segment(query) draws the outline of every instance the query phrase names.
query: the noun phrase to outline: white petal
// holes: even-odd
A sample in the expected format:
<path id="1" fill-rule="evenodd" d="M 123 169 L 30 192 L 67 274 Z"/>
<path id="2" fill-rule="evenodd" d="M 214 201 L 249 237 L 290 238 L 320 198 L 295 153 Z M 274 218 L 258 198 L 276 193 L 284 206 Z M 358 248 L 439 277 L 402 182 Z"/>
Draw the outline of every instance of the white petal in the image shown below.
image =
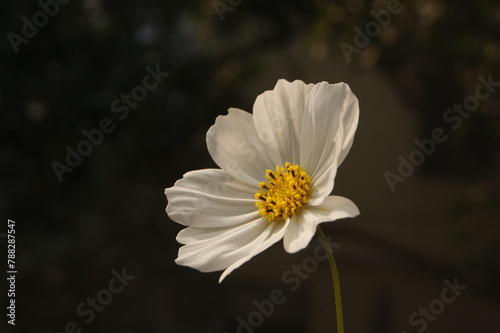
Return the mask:
<path id="1" fill-rule="evenodd" d="M 343 142 L 341 152 L 338 161 L 339 166 L 344 160 L 351 148 L 353 143 L 356 130 L 358 125 L 359 119 L 359 104 L 358 100 L 351 90 L 349 86 L 344 83 L 340 83 L 345 91 L 346 96 L 342 105 L 342 110 L 341 115 L 343 131 L 342 135 L 343 137 Z"/>
<path id="2" fill-rule="evenodd" d="M 267 144 L 272 154 L 274 165 L 284 165 L 286 161 L 294 164 L 298 163 L 300 151 L 299 145 L 302 127 L 301 123 L 307 96 L 312 88 L 313 84 L 306 84 L 301 81 L 288 82 L 287 80 L 280 79 L 272 91 L 267 91 L 257 97 L 253 107 L 254 122 L 257 133 L 261 140 Z"/>
<path id="3" fill-rule="evenodd" d="M 300 238 L 302 234 L 306 233 L 306 228 L 308 229 L 312 227 L 315 228 L 312 224 L 306 224 L 303 214 L 292 216 L 290 223 L 285 233 L 283 242 L 285 250 L 290 253 L 294 253 L 304 248 L 309 244 L 310 238 L 304 237 Z"/>
<path id="4" fill-rule="evenodd" d="M 258 239 L 256 239 L 253 243 L 248 245 L 247 249 L 251 251 L 232 264 L 224 271 L 219 280 L 220 282 L 228 275 L 234 270 L 249 260 L 253 257 L 262 252 L 283 238 L 286 228 L 290 221 L 288 220 L 284 222 L 278 223 L 269 223 L 267 220 L 263 219 L 263 223 L 267 223 L 268 226 Z"/>
<path id="5" fill-rule="evenodd" d="M 176 263 L 194 268 L 204 272 L 211 272 L 225 269 L 219 281 L 222 281 L 227 275 L 254 256 L 263 251 L 282 238 L 287 224 L 285 223 L 268 223 L 266 219 L 258 218 L 258 219 L 233 227 L 210 229 L 188 227 L 179 233 L 178 238 L 189 243 L 180 248 L 178 257 Z"/>
<path id="6" fill-rule="evenodd" d="M 352 145 L 353 137 L 357 124 L 359 111 L 357 105 L 357 100 L 350 90 L 347 84 L 341 83 L 329 85 L 326 81 L 314 86 L 308 96 L 303 117 L 300 145 L 301 145 L 300 163 L 313 178 L 313 194 L 310 200 L 311 205 L 321 204 L 322 200 L 332 191 L 337 168 L 340 164 Z"/>
<path id="7" fill-rule="evenodd" d="M 356 205 L 350 200 L 346 198 L 338 196 L 328 196 L 320 206 L 312 207 L 308 206 L 302 213 L 295 218 L 292 219 L 284 235 L 284 247 L 287 252 L 294 253 L 307 247 L 310 241 L 316 232 L 317 225 L 323 222 L 332 221 L 343 218 L 359 216 L 359 211 Z"/>
<path id="8" fill-rule="evenodd" d="M 253 117 L 250 113 L 237 109 L 231 108 L 226 116 L 218 116 L 215 123 L 207 133 L 207 144 L 210 155 L 219 166 L 234 177 L 248 184 L 255 185 L 258 190 L 258 183 L 265 180 L 265 173 L 266 169 L 272 169 L 276 168 L 269 156 L 265 146 L 258 137 L 253 122 Z"/>
<path id="9" fill-rule="evenodd" d="M 255 207 L 254 188 L 233 178 L 223 170 L 217 169 L 205 169 L 188 172 L 170 188 L 165 189 L 165 193 L 168 199 L 167 213 L 171 219 L 183 225 L 197 227 L 210 228 L 225 227 L 240 224 L 259 217 L 257 208 Z"/>

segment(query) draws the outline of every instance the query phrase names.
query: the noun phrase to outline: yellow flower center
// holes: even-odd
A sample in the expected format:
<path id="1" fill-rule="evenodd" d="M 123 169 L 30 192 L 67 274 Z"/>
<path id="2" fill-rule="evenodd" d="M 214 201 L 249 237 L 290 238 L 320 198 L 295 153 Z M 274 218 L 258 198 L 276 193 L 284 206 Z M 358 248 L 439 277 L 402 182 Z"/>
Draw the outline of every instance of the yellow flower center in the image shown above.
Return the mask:
<path id="1" fill-rule="evenodd" d="M 266 177 L 269 181 L 259 183 L 260 190 L 255 194 L 255 198 L 258 200 L 255 205 L 258 207 L 260 215 L 268 219 L 269 223 L 276 221 L 283 221 L 295 214 L 300 213 L 311 194 L 310 184 L 311 178 L 307 173 L 306 170 L 298 165 L 293 165 L 287 162 L 284 167 L 277 166 L 275 171 L 266 170 Z"/>

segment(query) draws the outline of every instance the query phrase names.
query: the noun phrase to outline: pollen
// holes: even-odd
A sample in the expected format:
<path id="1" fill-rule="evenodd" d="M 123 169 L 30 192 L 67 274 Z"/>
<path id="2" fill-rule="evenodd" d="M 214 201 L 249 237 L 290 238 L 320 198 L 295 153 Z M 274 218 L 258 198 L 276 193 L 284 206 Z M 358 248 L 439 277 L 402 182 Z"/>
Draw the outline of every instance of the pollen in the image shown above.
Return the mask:
<path id="1" fill-rule="evenodd" d="M 301 212 L 311 194 L 310 184 L 311 178 L 307 173 L 306 170 L 298 165 L 293 165 L 287 162 L 284 167 L 277 166 L 275 171 L 266 170 L 266 176 L 267 182 L 261 182 L 259 185 L 260 189 L 255 195 L 256 202 L 260 215 L 266 218 L 269 223 L 276 221 L 284 221 L 292 216 Z"/>

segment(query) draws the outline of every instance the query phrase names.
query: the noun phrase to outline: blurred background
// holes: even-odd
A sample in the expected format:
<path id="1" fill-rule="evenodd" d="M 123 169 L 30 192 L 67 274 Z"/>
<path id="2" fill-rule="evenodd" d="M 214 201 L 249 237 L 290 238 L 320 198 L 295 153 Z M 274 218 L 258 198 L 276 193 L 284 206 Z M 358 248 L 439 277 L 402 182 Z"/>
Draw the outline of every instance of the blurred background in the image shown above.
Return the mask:
<path id="1" fill-rule="evenodd" d="M 7 218 L 16 221 L 17 313 L 15 329 L 2 320 L 2 332 L 313 332 L 335 332 L 335 316 L 328 264 L 322 260 L 292 292 L 283 276 L 291 267 L 308 262 L 318 244 L 313 240 L 307 249 L 292 255 L 285 253 L 281 242 L 244 265 L 219 284 L 219 273 L 206 274 L 174 264 L 179 246 L 174 237 L 182 228 L 167 217 L 163 191 L 189 170 L 216 167 L 206 150 L 205 133 L 218 117 L 234 106 L 251 112 L 256 95 L 273 88 L 278 79 L 348 83 L 360 102 L 361 117 L 353 148 L 338 172 L 334 194 L 351 198 L 361 210 L 361 216 L 324 225 L 324 230 L 339 246 L 335 251 L 342 282 L 346 332 L 492 332 L 500 332 L 500 175 L 498 170 L 500 130 L 500 3 L 490 0 L 320 1 L 197 0 L 173 1 L 34 0 L 1 2 L 0 85 L 1 184 L 0 189 L 2 262 L 6 262 Z M 433 130 L 441 128 L 448 138 L 414 167 L 415 171 L 389 185 L 387 173 L 398 175 L 398 166 L 419 148 L 414 141 L 432 138 Z M 257 303 L 267 300 L 274 289 L 281 289 L 286 300 L 268 316 L 257 313 Z M 451 303 L 443 302 L 444 280 L 466 286 Z M 2 278 L 1 308 L 7 308 L 6 280 Z M 86 135 L 97 131 L 93 138 L 99 144 L 85 145 Z M 83 152 L 86 156 L 66 158 L 71 150 Z M 119 284 L 116 275 L 125 273 L 128 278 Z M 461 113 L 449 110 L 466 103 Z M 101 302 L 93 307 L 88 299 L 97 298 Z M 431 307 L 426 317 L 420 308 Z"/>

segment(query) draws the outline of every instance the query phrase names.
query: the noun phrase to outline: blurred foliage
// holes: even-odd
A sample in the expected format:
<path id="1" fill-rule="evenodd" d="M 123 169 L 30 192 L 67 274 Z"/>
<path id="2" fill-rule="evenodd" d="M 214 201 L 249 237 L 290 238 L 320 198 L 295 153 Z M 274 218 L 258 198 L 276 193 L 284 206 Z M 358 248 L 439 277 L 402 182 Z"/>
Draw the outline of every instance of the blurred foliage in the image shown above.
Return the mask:
<path id="1" fill-rule="evenodd" d="M 464 197 L 456 205 L 452 211 L 453 215 L 453 225 L 451 234 L 459 252 L 459 258 L 466 267 L 471 279 L 478 285 L 488 286 L 490 295 L 500 295 L 500 287 L 498 283 L 500 279 L 500 227 L 499 223 L 500 211 L 500 185 L 498 179 L 490 182 L 480 182 L 471 187 Z"/>
<path id="2" fill-rule="evenodd" d="M 354 63 L 361 68 L 369 68 L 377 65 L 383 68 L 393 81 L 396 88 L 421 119 L 421 138 L 429 137 L 432 129 L 437 127 L 446 128 L 450 138 L 423 167 L 426 172 L 432 175 L 474 178 L 483 177 L 485 172 L 490 172 L 497 168 L 500 138 L 500 94 L 498 89 L 472 113 L 466 124 L 453 131 L 443 120 L 443 113 L 456 103 L 461 104 L 467 96 L 474 96 L 479 74 L 485 77 L 491 74 L 495 82 L 500 81 L 500 6 L 497 1 L 454 1 L 422 0 L 418 1 L 400 1 L 399 14 L 390 15 L 389 23 L 358 56 L 353 56 Z M 373 1 L 349 0 L 334 4 L 327 1 L 317 1 L 320 14 L 312 29 L 312 44 L 334 47 L 341 41 L 352 44 L 357 32 L 351 27 L 358 27 L 366 33 L 366 24 L 376 20 L 372 13 L 387 12 L 388 1 Z"/>

